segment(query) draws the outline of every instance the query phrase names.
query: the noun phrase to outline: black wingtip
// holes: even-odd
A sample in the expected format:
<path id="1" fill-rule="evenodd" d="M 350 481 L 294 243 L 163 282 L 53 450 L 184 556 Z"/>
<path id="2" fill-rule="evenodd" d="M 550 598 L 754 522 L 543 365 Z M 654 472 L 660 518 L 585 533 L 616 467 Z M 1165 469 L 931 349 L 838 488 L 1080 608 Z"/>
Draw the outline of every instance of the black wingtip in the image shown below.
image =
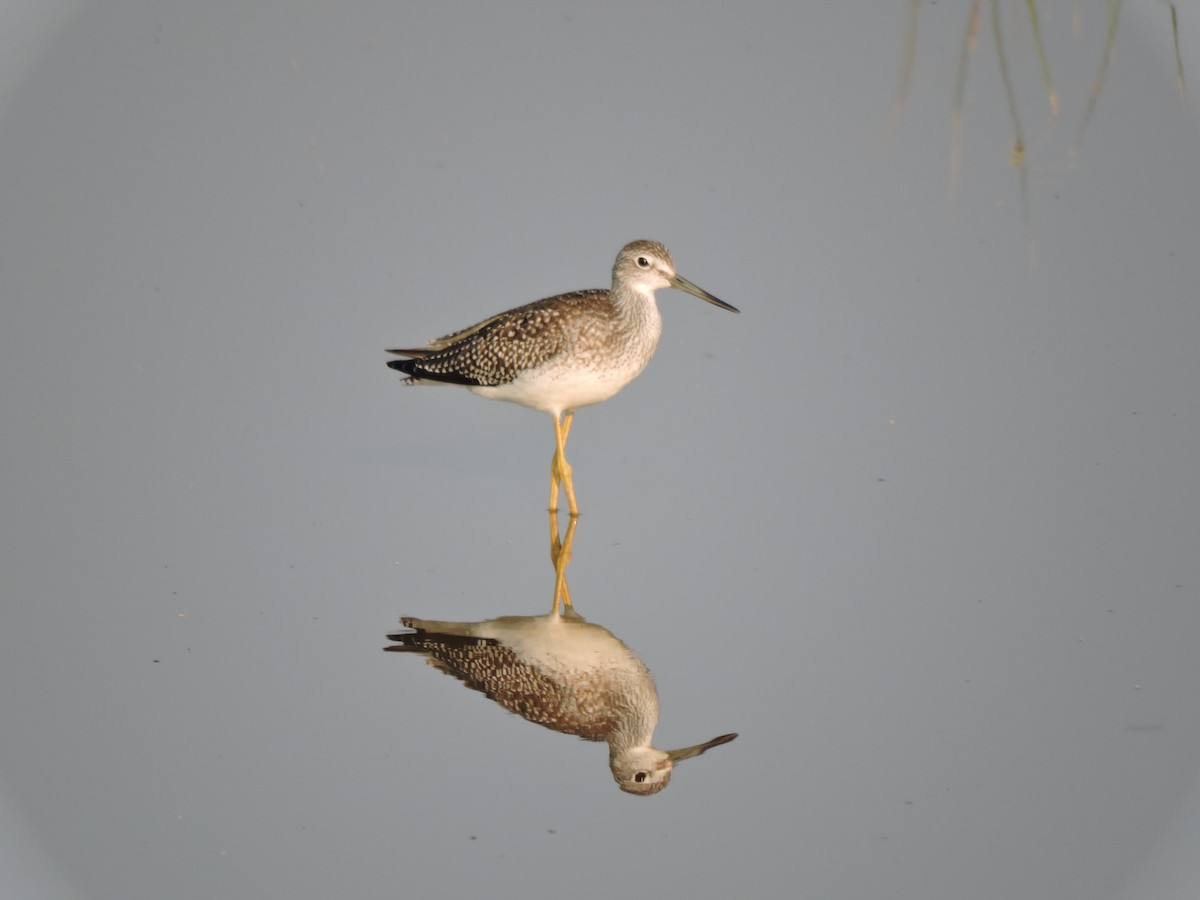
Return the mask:
<path id="1" fill-rule="evenodd" d="M 407 632 L 391 633 L 386 636 L 389 641 L 396 642 L 382 648 L 384 651 L 397 652 L 408 652 L 419 651 L 420 647 L 415 642 L 419 632 L 409 631 Z"/>
<path id="2" fill-rule="evenodd" d="M 403 373 L 416 380 L 423 381 L 433 381 L 469 387 L 479 386 L 483 383 L 477 378 L 453 372 L 443 372 L 431 371 L 423 366 L 420 359 L 402 359 L 400 360 L 391 360 L 386 363 L 389 368 Z"/>

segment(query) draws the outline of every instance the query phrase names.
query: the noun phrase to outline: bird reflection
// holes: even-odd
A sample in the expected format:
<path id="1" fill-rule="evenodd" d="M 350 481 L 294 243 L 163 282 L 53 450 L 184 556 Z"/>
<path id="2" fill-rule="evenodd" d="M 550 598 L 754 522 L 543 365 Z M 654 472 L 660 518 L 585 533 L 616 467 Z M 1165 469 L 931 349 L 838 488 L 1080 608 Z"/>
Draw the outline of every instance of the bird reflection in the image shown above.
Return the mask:
<path id="1" fill-rule="evenodd" d="M 551 613 L 538 616 L 507 616 L 479 622 L 449 622 L 403 617 L 400 622 L 412 631 L 388 635 L 394 643 L 385 650 L 423 654 L 429 663 L 531 722 L 588 740 L 608 742 L 611 773 L 622 790 L 639 795 L 656 794 L 668 785 L 674 765 L 734 739 L 737 734 L 727 734 L 690 747 L 665 752 L 651 745 L 659 713 L 658 697 L 652 676 L 640 659 L 609 631 L 584 619 L 572 608 L 564 571 L 570 559 L 576 521 L 573 517 L 560 540 L 553 511 L 551 515 L 551 559 L 555 568 L 555 589 Z"/>

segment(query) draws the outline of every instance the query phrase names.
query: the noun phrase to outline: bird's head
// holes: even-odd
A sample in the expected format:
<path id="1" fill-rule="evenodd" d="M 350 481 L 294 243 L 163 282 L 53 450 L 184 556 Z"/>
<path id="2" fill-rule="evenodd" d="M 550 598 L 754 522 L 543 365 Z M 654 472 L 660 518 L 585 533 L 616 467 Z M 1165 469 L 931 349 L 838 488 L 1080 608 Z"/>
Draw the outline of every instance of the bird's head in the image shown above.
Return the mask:
<path id="1" fill-rule="evenodd" d="M 677 762 L 699 755 L 711 748 L 731 741 L 738 735 L 726 734 L 695 746 L 667 751 L 647 746 L 631 748 L 610 756 L 610 766 L 614 778 L 622 790 L 636 795 L 648 795 L 658 793 L 668 785 L 674 767 Z"/>
<path id="2" fill-rule="evenodd" d="M 670 253 L 664 245 L 655 241 L 639 240 L 627 244 L 619 253 L 613 268 L 613 291 L 628 290 L 651 298 L 659 288 L 672 287 L 698 297 L 712 304 L 736 313 L 737 309 L 703 290 L 677 273 Z"/>

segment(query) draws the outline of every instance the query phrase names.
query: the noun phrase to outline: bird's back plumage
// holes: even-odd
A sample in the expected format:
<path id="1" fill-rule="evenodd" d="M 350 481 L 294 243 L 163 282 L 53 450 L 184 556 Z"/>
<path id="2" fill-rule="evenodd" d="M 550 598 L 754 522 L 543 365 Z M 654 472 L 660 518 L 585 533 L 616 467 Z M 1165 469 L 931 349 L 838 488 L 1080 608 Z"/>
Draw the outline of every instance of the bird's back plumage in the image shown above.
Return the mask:
<path id="1" fill-rule="evenodd" d="M 605 665 L 575 673 L 594 688 L 604 685 L 599 694 L 581 690 L 552 663 L 529 651 L 529 643 L 539 645 L 556 633 L 569 649 L 580 642 L 589 647 L 596 641 L 619 646 L 631 661 L 618 669 L 634 667 L 654 689 L 645 668 L 608 632 L 574 615 L 570 618 L 513 616 L 480 623 L 437 622 L 405 617 L 401 622 L 414 631 L 387 635 L 395 644 L 384 648 L 389 651 L 418 653 L 426 657 L 426 662 L 527 720 L 559 732 L 594 741 L 606 740 L 619 726 L 610 691 L 622 682 L 612 683 Z M 482 633 L 503 634 L 511 629 L 514 641 Z M 526 628 L 530 632 L 524 641 L 516 636 Z"/>
<path id="2" fill-rule="evenodd" d="M 427 348 L 393 349 L 387 352 L 410 358 L 387 363 L 391 368 L 404 372 L 414 381 L 427 380 L 474 386 L 493 387 L 508 384 L 524 372 L 537 370 L 571 349 L 580 333 L 613 319 L 613 307 L 607 302 L 608 290 L 595 289 L 579 291 L 547 298 L 498 314 L 467 328 L 431 341 Z"/>

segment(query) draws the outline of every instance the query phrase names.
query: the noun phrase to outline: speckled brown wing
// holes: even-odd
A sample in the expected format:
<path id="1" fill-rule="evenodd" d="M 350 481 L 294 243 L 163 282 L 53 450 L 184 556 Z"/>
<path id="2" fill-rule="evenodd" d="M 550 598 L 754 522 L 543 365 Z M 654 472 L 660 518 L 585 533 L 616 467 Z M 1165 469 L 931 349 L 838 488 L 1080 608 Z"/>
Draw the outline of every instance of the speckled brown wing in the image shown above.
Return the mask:
<path id="1" fill-rule="evenodd" d="M 513 651 L 494 639 L 420 630 L 387 635 L 389 639 L 398 642 L 383 649 L 388 651 L 421 653 L 428 664 L 457 679 L 469 688 L 481 692 L 510 712 L 550 729 L 594 741 L 603 741 L 617 724 L 611 718 L 591 716 L 584 722 L 570 712 L 575 709 L 570 686 L 561 684 L 521 661 Z"/>
<path id="2" fill-rule="evenodd" d="M 430 380 L 472 386 L 496 386 L 509 383 L 523 372 L 533 370 L 550 361 L 566 348 L 568 339 L 567 321 L 590 316 L 611 317 L 611 307 L 606 301 L 609 292 L 602 290 L 587 290 L 548 298 L 499 314 L 473 326 L 431 341 L 428 348 L 392 349 L 387 351 L 410 359 L 389 361 L 389 367 L 405 373 L 415 380 Z"/>

